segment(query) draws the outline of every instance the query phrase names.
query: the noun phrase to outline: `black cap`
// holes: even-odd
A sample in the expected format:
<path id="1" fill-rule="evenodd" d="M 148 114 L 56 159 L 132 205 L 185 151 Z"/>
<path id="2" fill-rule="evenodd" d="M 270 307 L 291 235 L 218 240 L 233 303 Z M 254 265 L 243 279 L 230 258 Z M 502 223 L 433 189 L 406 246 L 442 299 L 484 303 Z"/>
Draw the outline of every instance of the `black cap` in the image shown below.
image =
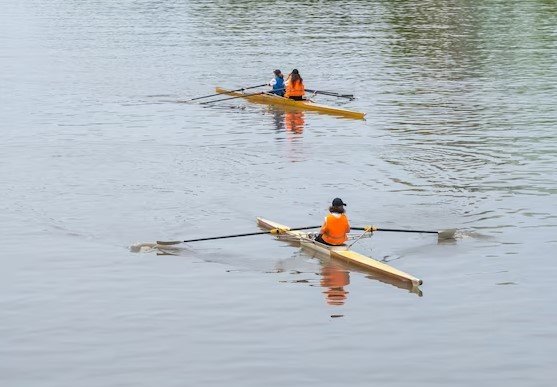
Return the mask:
<path id="1" fill-rule="evenodd" d="M 343 200 L 339 198 L 335 198 L 332 202 L 332 206 L 337 207 L 344 206 L 348 205 L 342 201 Z"/>
<path id="2" fill-rule="evenodd" d="M 294 74 L 299 74 L 299 71 L 297 69 L 293 69 L 292 72 Z"/>

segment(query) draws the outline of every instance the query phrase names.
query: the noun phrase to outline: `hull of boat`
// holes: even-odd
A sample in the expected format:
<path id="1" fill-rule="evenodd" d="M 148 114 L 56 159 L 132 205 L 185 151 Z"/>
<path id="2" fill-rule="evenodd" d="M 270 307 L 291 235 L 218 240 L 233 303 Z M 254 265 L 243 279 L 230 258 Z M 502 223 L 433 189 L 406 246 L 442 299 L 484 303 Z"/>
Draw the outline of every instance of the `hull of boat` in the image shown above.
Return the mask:
<path id="1" fill-rule="evenodd" d="M 298 101 L 267 93 L 252 95 L 254 93 L 246 93 L 244 98 L 251 102 L 265 104 L 285 106 L 294 107 L 298 109 L 318 112 L 321 113 L 335 115 L 349 118 L 360 119 L 364 119 L 365 113 L 353 111 L 347 109 L 337 108 L 325 105 L 318 104 L 308 101 Z M 220 87 L 216 87 L 215 92 L 228 95 L 240 97 L 244 95 L 244 93 L 238 92 L 231 92 L 231 91 Z"/>
<path id="2" fill-rule="evenodd" d="M 257 218 L 257 222 L 260 227 L 270 230 L 279 230 L 278 237 L 282 235 L 287 235 L 291 241 L 293 239 L 298 241 L 302 247 L 332 257 L 330 258 L 341 260 L 350 264 L 355 265 L 363 269 L 372 271 L 384 276 L 397 280 L 410 282 L 414 286 L 422 285 L 422 280 L 386 264 L 356 252 L 348 249 L 347 246 L 329 246 L 315 241 L 309 237 L 307 233 L 299 231 L 291 231 L 290 227 L 268 220 L 261 218 Z"/>

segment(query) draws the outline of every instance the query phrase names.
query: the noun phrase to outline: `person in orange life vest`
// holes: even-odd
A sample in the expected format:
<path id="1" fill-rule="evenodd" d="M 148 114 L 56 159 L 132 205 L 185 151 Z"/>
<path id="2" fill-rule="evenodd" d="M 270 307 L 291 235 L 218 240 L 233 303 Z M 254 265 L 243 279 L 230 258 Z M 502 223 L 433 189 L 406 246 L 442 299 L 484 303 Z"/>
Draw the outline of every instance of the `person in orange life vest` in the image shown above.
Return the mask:
<path id="1" fill-rule="evenodd" d="M 295 100 L 302 100 L 305 93 L 305 89 L 302 78 L 299 73 L 300 72 L 295 68 L 289 76 L 285 84 L 285 89 L 286 91 L 284 97 L 289 98 Z"/>
<path id="2" fill-rule="evenodd" d="M 348 218 L 345 213 L 344 207 L 346 204 L 339 198 L 335 198 L 332 203 L 331 207 L 329 209 L 329 213 L 326 217 L 319 234 L 315 240 L 318 242 L 330 245 L 343 245 L 348 238 L 347 235 L 350 231 L 350 226 Z"/>

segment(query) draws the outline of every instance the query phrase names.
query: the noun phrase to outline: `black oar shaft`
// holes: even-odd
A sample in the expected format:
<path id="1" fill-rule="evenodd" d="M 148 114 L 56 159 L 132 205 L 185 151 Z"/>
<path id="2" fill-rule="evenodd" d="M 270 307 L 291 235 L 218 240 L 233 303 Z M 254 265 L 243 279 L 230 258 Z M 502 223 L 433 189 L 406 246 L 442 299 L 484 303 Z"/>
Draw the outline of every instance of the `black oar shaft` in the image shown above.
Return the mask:
<path id="1" fill-rule="evenodd" d="M 398 232 L 420 233 L 427 233 L 434 234 L 438 234 L 438 231 L 424 230 L 414 230 L 396 229 L 390 229 L 378 228 L 378 231 Z"/>
<path id="2" fill-rule="evenodd" d="M 267 86 L 267 84 L 261 84 L 259 85 L 251 86 L 233 90 L 231 90 L 225 93 L 217 93 L 209 95 L 193 98 L 188 101 L 193 101 L 201 99 L 208 98 L 219 95 L 224 94 L 240 91 L 256 88 L 260 87 Z"/>
<path id="3" fill-rule="evenodd" d="M 436 231 L 426 230 L 420 230 L 398 229 L 394 229 L 378 228 L 373 226 L 369 226 L 364 228 L 360 227 L 351 227 L 355 230 L 368 231 L 384 231 L 391 232 L 414 233 L 420 233 L 433 234 L 437 234 L 439 240 L 450 240 L 454 239 L 457 231 L 456 229 L 445 229 Z"/>
<path id="4" fill-rule="evenodd" d="M 210 237 L 193 239 L 181 241 L 184 243 L 194 242 L 212 240 L 223 239 L 241 237 L 266 234 L 270 233 L 267 231 L 265 232 L 247 233 L 239 234 L 235 234 L 223 236 Z"/>
<path id="5" fill-rule="evenodd" d="M 438 231 L 422 230 L 417 230 L 397 229 L 377 228 L 376 231 L 397 232 L 418 233 L 427 233 L 436 234 L 440 233 Z M 363 231 L 367 231 L 368 229 L 369 228 L 361 227 L 351 227 L 351 229 L 356 230 Z"/>
<path id="6" fill-rule="evenodd" d="M 230 235 L 220 236 L 201 238 L 178 241 L 157 241 L 157 244 L 164 245 L 172 245 L 176 244 L 203 241 L 222 239 L 250 236 L 278 233 L 276 228 L 271 230 L 251 233 L 234 234 Z M 291 228 L 287 230 L 293 231 L 319 228 L 322 226 L 307 226 L 305 227 Z"/>
<path id="7" fill-rule="evenodd" d="M 271 93 L 271 91 L 265 91 L 263 92 L 252 93 L 242 94 L 242 95 L 225 98 L 209 101 L 205 102 L 201 102 L 200 105 L 208 104 L 217 102 L 230 100 L 234 99 L 243 98 L 254 96 Z M 279 91 L 284 89 L 276 89 L 272 91 Z M 221 94 L 227 94 L 228 92 L 224 93 Z"/>
<path id="8" fill-rule="evenodd" d="M 251 96 L 262 95 L 260 94 L 265 94 L 265 92 L 259 92 L 257 93 L 252 93 L 244 94 L 240 96 L 237 96 L 219 99 L 205 102 L 201 102 L 200 105 L 208 104 L 218 102 L 230 100 L 234 99 L 243 98 Z"/>
<path id="9" fill-rule="evenodd" d="M 310 89 L 306 89 L 304 90 L 310 93 L 320 94 L 338 97 L 343 98 L 354 99 L 354 95 L 350 94 L 342 94 L 334 92 L 319 90 Z"/>

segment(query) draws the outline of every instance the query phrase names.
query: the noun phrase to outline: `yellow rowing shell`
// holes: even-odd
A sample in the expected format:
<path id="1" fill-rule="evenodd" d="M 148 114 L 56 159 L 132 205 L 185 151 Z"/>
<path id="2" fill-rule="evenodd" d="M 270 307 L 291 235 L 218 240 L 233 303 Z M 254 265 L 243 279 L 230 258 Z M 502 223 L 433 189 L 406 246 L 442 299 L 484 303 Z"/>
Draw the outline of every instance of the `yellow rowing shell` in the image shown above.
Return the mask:
<path id="1" fill-rule="evenodd" d="M 257 222 L 260 227 L 270 230 L 278 230 L 277 235 L 287 235 L 297 239 L 302 247 L 321 253 L 357 266 L 364 269 L 379 273 L 379 274 L 396 280 L 409 282 L 414 286 L 418 286 L 422 284 L 422 280 L 386 264 L 356 252 L 349 250 L 346 245 L 340 246 L 330 246 L 317 242 L 309 237 L 307 233 L 299 231 L 290 231 L 290 227 L 268 220 L 258 217 Z"/>
<path id="2" fill-rule="evenodd" d="M 217 93 L 240 97 L 245 96 L 244 98 L 251 102 L 263 104 L 287 106 L 293 107 L 304 110 L 313 111 L 320 113 L 335 115 L 349 118 L 360 119 L 364 119 L 365 113 L 358 112 L 346 109 L 338 108 L 314 103 L 310 101 L 299 101 L 293 100 L 269 93 L 265 93 L 253 95 L 253 93 L 234 92 L 220 87 L 216 87 L 216 91 Z"/>

